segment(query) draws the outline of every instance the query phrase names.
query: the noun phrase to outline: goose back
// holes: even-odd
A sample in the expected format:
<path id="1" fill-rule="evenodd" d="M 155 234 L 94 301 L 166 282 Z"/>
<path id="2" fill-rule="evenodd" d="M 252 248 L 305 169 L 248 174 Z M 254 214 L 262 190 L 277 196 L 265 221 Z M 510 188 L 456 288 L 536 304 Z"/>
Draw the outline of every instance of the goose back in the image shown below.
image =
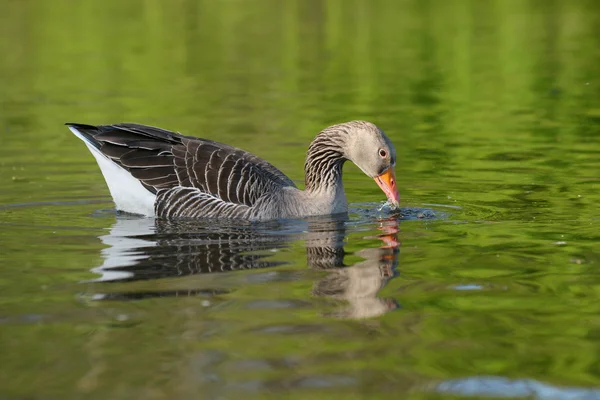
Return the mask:
<path id="1" fill-rule="evenodd" d="M 156 195 L 155 209 L 157 216 L 188 216 L 186 210 L 204 210 L 201 216 L 243 216 L 248 217 L 252 207 L 265 196 L 273 195 L 285 187 L 295 187 L 293 181 L 272 165 L 248 152 L 228 145 L 204 139 L 188 136 L 154 127 L 136 124 L 120 124 L 95 126 L 69 123 L 68 125 L 78 131 L 86 142 L 140 181 L 145 188 Z"/>

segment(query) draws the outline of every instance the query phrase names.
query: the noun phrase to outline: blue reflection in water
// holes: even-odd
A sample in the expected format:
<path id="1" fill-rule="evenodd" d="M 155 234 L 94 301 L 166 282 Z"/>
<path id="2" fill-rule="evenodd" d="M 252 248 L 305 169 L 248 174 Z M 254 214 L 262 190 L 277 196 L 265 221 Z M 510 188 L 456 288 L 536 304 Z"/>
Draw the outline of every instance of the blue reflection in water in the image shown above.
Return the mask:
<path id="1" fill-rule="evenodd" d="M 593 400 L 600 399 L 600 390 L 574 387 L 559 387 L 540 382 L 532 379 L 518 379 L 512 380 L 507 378 L 491 376 L 483 376 L 452 380 L 448 380 L 436 386 L 436 391 L 450 394 L 454 394 L 466 396 L 484 396 L 506 398 L 530 398 L 542 400 Z"/>

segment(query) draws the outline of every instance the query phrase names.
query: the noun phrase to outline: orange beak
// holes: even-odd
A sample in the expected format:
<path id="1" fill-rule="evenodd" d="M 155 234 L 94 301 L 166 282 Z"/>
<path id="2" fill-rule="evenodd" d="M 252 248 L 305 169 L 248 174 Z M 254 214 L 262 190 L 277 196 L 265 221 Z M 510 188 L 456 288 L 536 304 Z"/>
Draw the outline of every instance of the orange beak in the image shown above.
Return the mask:
<path id="1" fill-rule="evenodd" d="M 378 176 L 374 178 L 378 185 L 381 189 L 386 195 L 389 202 L 393 204 L 395 207 L 399 207 L 399 202 L 400 198 L 396 184 L 396 180 L 394 171 L 393 167 L 389 167 L 385 172 Z"/>

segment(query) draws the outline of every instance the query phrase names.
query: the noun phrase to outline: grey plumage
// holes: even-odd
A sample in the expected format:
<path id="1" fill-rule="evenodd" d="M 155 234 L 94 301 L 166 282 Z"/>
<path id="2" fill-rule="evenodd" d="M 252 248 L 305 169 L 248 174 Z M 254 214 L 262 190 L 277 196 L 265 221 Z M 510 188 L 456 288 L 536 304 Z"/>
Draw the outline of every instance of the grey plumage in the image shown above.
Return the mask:
<path id="1" fill-rule="evenodd" d="M 376 171 L 391 167 L 395 162 L 395 151 L 389 140 L 375 125 L 362 121 L 354 121 L 348 123 L 335 125 L 322 131 L 310 145 L 305 164 L 306 190 L 298 190 L 293 181 L 271 164 L 241 149 L 209 140 L 188 136 L 154 127 L 130 123 L 95 126 L 80 124 L 67 124 L 93 150 L 112 161 L 140 182 L 147 191 L 155 195 L 154 212 L 156 216 L 170 218 L 234 218 L 250 220 L 261 220 L 347 212 L 347 204 L 341 180 L 343 162 L 351 159 L 373 178 Z M 373 136 L 375 149 L 384 145 L 391 156 L 387 162 L 378 166 L 361 167 L 361 157 L 352 157 L 358 150 L 347 147 L 351 145 L 363 146 L 370 142 L 355 136 Z M 114 190 L 110 189 L 118 206 Z M 105 177 L 110 186 L 109 178 L 105 172 Z"/>

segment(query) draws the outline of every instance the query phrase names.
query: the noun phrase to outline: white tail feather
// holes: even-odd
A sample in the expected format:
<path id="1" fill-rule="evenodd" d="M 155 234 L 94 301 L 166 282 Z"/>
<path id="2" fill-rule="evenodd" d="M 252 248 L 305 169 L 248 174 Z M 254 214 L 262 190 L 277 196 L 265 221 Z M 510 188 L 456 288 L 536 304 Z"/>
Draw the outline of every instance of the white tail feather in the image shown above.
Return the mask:
<path id="1" fill-rule="evenodd" d="M 86 140 L 85 136 L 80 133 L 76 128 L 69 126 L 70 130 L 85 143 L 96 160 L 104 177 L 112 197 L 118 210 L 141 215 L 150 216 L 154 216 L 154 204 L 156 195 L 149 191 L 135 178 L 128 172 L 103 154 Z"/>

